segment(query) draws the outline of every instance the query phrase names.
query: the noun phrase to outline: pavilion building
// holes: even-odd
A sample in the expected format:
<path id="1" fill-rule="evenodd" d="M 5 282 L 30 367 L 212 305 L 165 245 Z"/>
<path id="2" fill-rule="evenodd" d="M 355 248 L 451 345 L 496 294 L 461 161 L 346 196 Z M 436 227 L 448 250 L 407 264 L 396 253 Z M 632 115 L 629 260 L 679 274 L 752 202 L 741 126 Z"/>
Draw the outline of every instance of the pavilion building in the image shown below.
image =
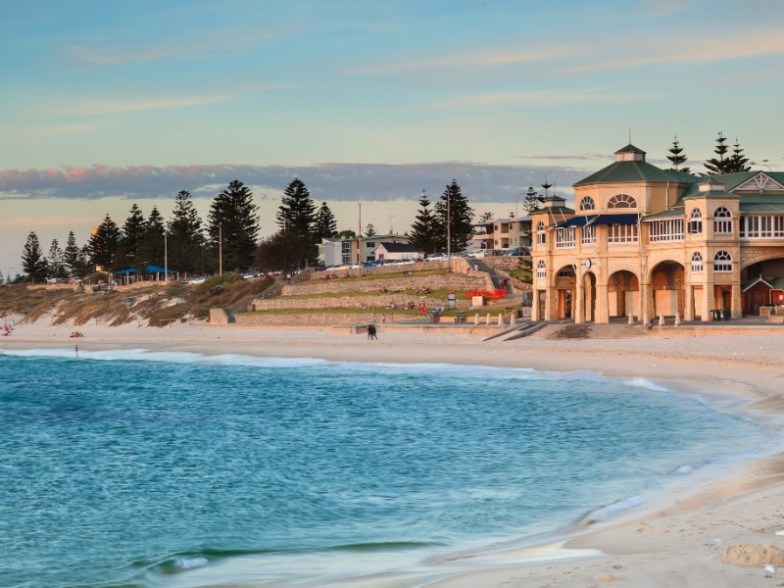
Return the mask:
<path id="1" fill-rule="evenodd" d="M 615 317 L 646 321 L 661 316 L 706 321 L 716 318 L 736 318 L 759 311 L 759 307 L 783 303 L 781 285 L 784 280 L 784 172 L 754 171 L 708 176 L 661 169 L 645 161 L 645 152 L 630 144 L 615 153 L 615 162 L 574 184 L 575 209 L 567 207 L 565 199 L 553 195 L 545 199 L 544 208 L 532 213 L 533 320 L 573 319 L 577 323 L 606 323 Z"/>

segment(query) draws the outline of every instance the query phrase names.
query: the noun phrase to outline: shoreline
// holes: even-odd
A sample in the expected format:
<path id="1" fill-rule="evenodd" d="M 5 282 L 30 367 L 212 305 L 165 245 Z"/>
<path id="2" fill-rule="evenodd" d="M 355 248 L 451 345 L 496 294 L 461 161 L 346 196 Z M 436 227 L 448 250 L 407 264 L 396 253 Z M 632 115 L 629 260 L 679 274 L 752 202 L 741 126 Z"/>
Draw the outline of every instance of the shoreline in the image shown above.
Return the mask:
<path id="1" fill-rule="evenodd" d="M 782 338 L 778 333 L 716 335 L 693 337 L 657 335 L 623 339 L 551 340 L 535 337 L 509 342 L 483 342 L 470 336 L 391 332 L 379 328 L 379 340 L 370 342 L 364 334 L 339 334 L 303 329 L 241 329 L 182 324 L 160 329 L 134 326 L 110 327 L 101 324 L 79 326 L 85 338 L 69 339 L 71 327 L 18 323 L 13 335 L 0 341 L 0 350 L 40 348 L 121 349 L 147 349 L 151 351 L 188 351 L 207 354 L 244 354 L 263 357 L 319 358 L 334 361 L 401 363 L 434 363 L 524 368 L 560 372 L 592 371 L 614 378 L 647 378 L 664 383 L 676 391 L 708 399 L 712 406 L 773 426 L 771 451 L 781 445 L 784 426 L 783 353 L 776 349 Z M 731 467 L 719 477 L 712 476 L 691 490 L 681 483 L 647 508 L 632 509 L 619 516 L 577 529 L 558 544 L 524 547 L 464 560 L 486 567 L 449 567 L 441 573 L 351 581 L 351 586 L 382 587 L 423 586 L 445 588 L 465 588 L 479 586 L 618 586 L 651 587 L 771 585 L 759 562 L 747 567 L 720 561 L 728 544 L 772 545 L 784 549 L 784 538 L 774 533 L 784 528 L 784 454 L 774 454 Z"/>

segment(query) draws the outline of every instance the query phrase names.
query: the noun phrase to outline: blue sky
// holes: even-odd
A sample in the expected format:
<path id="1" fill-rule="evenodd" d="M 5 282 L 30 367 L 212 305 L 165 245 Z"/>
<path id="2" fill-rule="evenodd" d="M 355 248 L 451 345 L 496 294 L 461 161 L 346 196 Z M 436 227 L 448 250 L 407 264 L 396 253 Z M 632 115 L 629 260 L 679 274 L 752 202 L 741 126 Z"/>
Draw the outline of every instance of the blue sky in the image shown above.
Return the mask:
<path id="1" fill-rule="evenodd" d="M 411 225 L 423 187 L 435 199 L 455 177 L 476 210 L 503 216 L 514 210 L 517 195 L 548 177 L 568 197 L 570 184 L 611 161 L 611 154 L 629 141 L 648 152 L 649 161 L 661 165 L 676 133 L 695 170 L 711 155 L 718 130 L 739 141 L 749 158 L 784 170 L 781 120 L 784 101 L 784 3 L 777 0 L 510 1 L 426 0 L 413 1 L 145 0 L 0 0 L 0 50 L 5 57 L 0 65 L 0 210 L 6 229 L 0 236 L 0 272 L 20 271 L 19 255 L 27 232 L 35 230 L 46 248 L 53 237 L 62 243 L 72 229 L 81 245 L 107 212 L 122 223 L 134 201 L 147 214 L 154 204 L 167 216 L 178 190 L 192 191 L 205 217 L 210 199 L 234 178 L 245 181 L 258 197 L 264 234 L 275 231 L 273 218 L 283 188 L 298 175 L 318 201 L 326 200 L 337 214 L 340 228 L 358 228 L 358 202 L 362 202 L 362 222 L 403 232 Z"/>

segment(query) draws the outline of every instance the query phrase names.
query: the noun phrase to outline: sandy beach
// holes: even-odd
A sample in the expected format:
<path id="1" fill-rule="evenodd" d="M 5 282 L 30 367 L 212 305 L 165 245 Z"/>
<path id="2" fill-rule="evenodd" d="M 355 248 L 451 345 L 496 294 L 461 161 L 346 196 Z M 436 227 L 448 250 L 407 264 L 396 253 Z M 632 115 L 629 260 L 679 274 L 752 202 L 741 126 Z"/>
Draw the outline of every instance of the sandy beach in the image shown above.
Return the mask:
<path id="1" fill-rule="evenodd" d="M 282 357 L 307 357 L 365 362 L 446 363 L 568 371 L 590 370 L 614 377 L 644 377 L 667 383 L 674 389 L 709 399 L 722 409 L 750 415 L 772 426 L 771 452 L 784 442 L 784 330 L 755 328 L 713 329 L 710 334 L 685 328 L 654 329 L 651 333 L 630 337 L 552 340 L 541 334 L 513 341 L 488 340 L 446 329 L 411 330 L 380 327 L 378 341 L 368 341 L 366 334 L 334 330 L 219 327 L 197 324 L 181 324 L 161 329 L 130 325 L 113 327 L 92 323 L 77 327 L 52 325 L 48 319 L 33 324 L 17 323 L 11 336 L 0 338 L 1 349 L 53 347 L 57 348 L 174 350 L 208 354 L 229 353 Z M 351 585 L 362 586 L 430 586 L 442 588 L 494 587 L 584 587 L 621 586 L 650 588 L 784 586 L 784 536 L 775 533 L 784 530 L 784 454 L 776 454 L 710 474 L 663 493 L 656 502 L 628 511 L 624 516 L 577 528 L 558 546 L 514 550 L 479 558 L 458 558 L 443 565 L 444 572 L 420 577 L 378 578 Z M 770 578 L 762 568 L 767 560 L 782 566 Z M 70 338 L 76 329 L 85 336 Z M 740 545 L 752 545 L 747 553 Z"/>

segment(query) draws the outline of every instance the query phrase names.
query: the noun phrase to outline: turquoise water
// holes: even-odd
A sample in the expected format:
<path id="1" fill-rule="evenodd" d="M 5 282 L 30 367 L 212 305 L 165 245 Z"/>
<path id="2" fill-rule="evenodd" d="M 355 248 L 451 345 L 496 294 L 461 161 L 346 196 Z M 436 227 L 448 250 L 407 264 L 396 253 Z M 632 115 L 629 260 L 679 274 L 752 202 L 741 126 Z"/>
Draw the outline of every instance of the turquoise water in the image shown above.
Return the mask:
<path id="1" fill-rule="evenodd" d="M 5 352 L 0 362 L 0 583 L 9 587 L 187 587 L 267 583 L 277 586 L 314 586 L 344 577 L 426 568 L 429 558 L 550 534 L 609 504 L 632 505 L 641 496 L 704 465 L 730 459 L 759 445 L 764 433 L 758 425 L 710 409 L 703 403 L 642 380 L 621 383 L 592 374 L 555 374 L 524 370 L 434 365 L 377 365 L 133 351 L 83 352 L 53 351 Z"/>

